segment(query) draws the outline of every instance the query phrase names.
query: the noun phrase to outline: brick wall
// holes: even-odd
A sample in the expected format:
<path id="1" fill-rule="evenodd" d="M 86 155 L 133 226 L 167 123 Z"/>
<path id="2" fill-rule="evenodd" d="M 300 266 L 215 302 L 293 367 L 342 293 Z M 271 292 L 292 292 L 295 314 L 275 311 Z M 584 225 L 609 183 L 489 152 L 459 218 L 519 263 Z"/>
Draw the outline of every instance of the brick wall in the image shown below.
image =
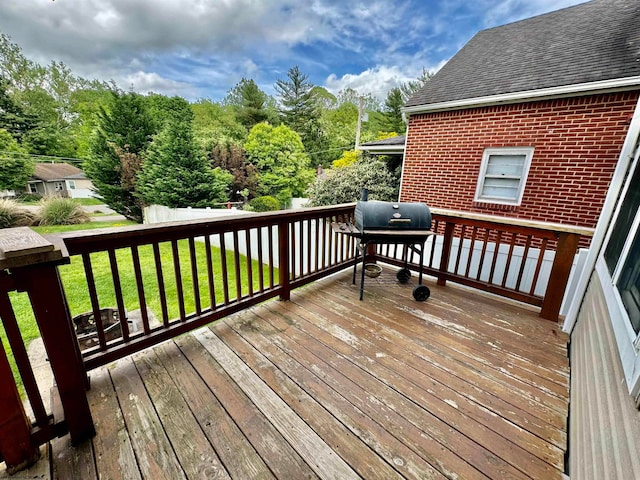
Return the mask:
<path id="1" fill-rule="evenodd" d="M 640 91 L 551 100 L 410 116 L 401 192 L 401 201 L 421 201 L 435 207 L 591 227 L 595 227 Z M 535 147 L 521 206 L 508 206 L 473 202 L 484 149 L 490 147 Z"/>

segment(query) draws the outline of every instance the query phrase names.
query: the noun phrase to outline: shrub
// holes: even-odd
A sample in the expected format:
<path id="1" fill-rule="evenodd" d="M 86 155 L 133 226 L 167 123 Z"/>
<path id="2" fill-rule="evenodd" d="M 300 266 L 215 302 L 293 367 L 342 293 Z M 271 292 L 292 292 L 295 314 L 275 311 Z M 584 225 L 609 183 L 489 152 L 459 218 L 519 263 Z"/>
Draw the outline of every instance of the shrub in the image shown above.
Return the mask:
<path id="1" fill-rule="evenodd" d="M 35 215 L 30 211 L 22 207 L 16 202 L 12 200 L 0 199 L 0 228 L 5 228 L 21 226 L 29 226 L 33 224 L 35 220 Z"/>
<path id="2" fill-rule="evenodd" d="M 278 210 L 281 208 L 277 199 L 271 196 L 262 196 L 252 199 L 249 203 L 249 210 L 257 212 L 262 212 Z"/>
<path id="3" fill-rule="evenodd" d="M 39 225 L 68 225 L 84 223 L 88 222 L 90 219 L 88 215 L 74 199 L 59 197 L 50 197 L 42 200 L 39 218 Z"/>

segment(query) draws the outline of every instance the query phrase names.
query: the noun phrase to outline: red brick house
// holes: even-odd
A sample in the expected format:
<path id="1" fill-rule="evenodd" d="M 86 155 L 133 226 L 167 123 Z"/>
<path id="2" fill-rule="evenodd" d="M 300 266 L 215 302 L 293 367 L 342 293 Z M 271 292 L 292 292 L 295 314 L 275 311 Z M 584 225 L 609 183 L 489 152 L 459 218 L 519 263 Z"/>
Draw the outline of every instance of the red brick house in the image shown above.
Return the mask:
<path id="1" fill-rule="evenodd" d="M 434 207 L 591 227 L 595 226 L 640 94 L 640 29 L 638 3 L 630 0 L 596 0 L 540 16 L 479 32 L 419 91 L 404 106 L 408 127 L 400 196 L 402 201 L 423 201 Z"/>

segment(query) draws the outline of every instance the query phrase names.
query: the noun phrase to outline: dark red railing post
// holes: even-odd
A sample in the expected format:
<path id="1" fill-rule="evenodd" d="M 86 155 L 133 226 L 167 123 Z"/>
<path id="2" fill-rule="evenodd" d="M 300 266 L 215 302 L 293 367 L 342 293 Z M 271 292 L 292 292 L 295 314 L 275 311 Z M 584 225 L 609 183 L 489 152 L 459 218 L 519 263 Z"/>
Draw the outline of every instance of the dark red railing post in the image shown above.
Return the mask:
<path id="1" fill-rule="evenodd" d="M 540 317 L 554 321 L 558 320 L 562 302 L 570 274 L 574 258 L 578 248 L 580 235 L 575 233 L 560 232 L 558 236 L 558 243 L 551 271 L 540 314 Z"/>
<path id="2" fill-rule="evenodd" d="M 39 457 L 39 448 L 31 442 L 29 421 L 25 413 L 2 342 L 0 340 L 0 454 L 5 461 L 7 470 L 11 473 L 34 463 Z"/>
<path id="3" fill-rule="evenodd" d="M 0 230 L 0 268 L 8 273 L 15 289 L 28 294 L 33 312 L 40 332 L 57 386 L 65 417 L 65 421 L 73 442 L 77 443 L 93 436 L 95 432 L 86 394 L 88 383 L 69 311 L 57 268 L 58 265 L 69 263 L 68 255 L 58 246 L 26 227 Z"/>
<path id="4" fill-rule="evenodd" d="M 290 221 L 278 222 L 278 252 L 279 262 L 278 266 L 279 272 L 279 283 L 281 288 L 281 292 L 279 296 L 280 300 L 286 301 L 290 299 L 290 293 L 291 289 L 290 282 L 291 278 L 290 271 L 290 261 L 289 261 L 291 245 L 290 244 Z"/>
<path id="5" fill-rule="evenodd" d="M 72 443 L 78 443 L 95 435 L 95 431 L 86 393 L 88 386 L 87 378 L 80 354 L 65 296 L 57 269 L 58 261 L 25 267 L 13 271 L 20 289 L 28 293 L 32 307 L 55 379 Z"/>
<path id="6" fill-rule="evenodd" d="M 440 262 L 439 273 L 437 277 L 437 284 L 441 286 L 446 285 L 446 278 L 443 274 L 447 273 L 452 243 L 455 223 L 447 221 L 445 224 L 445 228 L 443 242 L 442 253 Z"/>

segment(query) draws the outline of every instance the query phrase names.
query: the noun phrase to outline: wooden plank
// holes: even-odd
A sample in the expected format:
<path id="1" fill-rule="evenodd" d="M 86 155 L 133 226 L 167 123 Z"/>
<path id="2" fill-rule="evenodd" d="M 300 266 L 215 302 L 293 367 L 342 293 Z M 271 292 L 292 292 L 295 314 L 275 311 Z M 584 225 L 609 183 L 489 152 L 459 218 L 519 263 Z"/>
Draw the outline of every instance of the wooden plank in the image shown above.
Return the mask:
<path id="1" fill-rule="evenodd" d="M 390 464 L 377 455 L 346 427 L 334 417 L 316 400 L 297 385 L 291 379 L 278 369 L 259 351 L 223 322 L 215 327 L 216 334 L 271 388 L 316 432 L 362 477 L 371 480 L 377 479 L 384 480 L 396 478 L 402 478 L 398 472 L 394 471 Z"/>
<path id="2" fill-rule="evenodd" d="M 348 329 L 357 337 L 369 340 L 381 349 L 382 355 L 391 354 L 402 361 L 408 367 L 420 372 L 428 372 L 429 376 L 471 400 L 478 403 L 491 412 L 504 417 L 510 422 L 562 448 L 566 445 L 566 436 L 561 428 L 553 426 L 531 414 L 529 410 L 534 410 L 535 404 L 520 401 L 512 395 L 506 398 L 481 388 L 484 384 L 474 379 L 485 380 L 481 372 L 476 372 L 463 366 L 457 367 L 449 358 L 434 351 L 430 352 L 419 345 L 413 344 L 409 337 L 402 336 L 395 331 L 373 321 L 369 322 L 361 319 L 357 322 L 343 318 L 341 319 L 331 319 L 341 325 L 348 323 L 352 326 Z M 337 306 L 329 296 L 325 295 L 321 304 L 335 311 Z M 305 299 L 305 305 L 309 308 L 314 299 Z"/>
<path id="3" fill-rule="evenodd" d="M 285 337 L 303 347 L 295 353 L 300 356 L 304 354 L 314 364 L 320 360 L 364 389 L 371 403 L 371 396 L 383 407 L 379 410 L 390 419 L 389 424 L 402 425 L 404 433 L 408 436 L 414 431 L 423 439 L 418 446 L 426 451 L 430 447 L 425 443 L 434 443 L 438 451 L 438 459 L 447 471 L 454 471 L 464 478 L 478 476 L 478 471 L 490 478 L 529 478 L 511 465 L 486 447 L 475 442 L 455 430 L 459 425 L 452 426 L 443 421 L 432 412 L 417 405 L 401 393 L 390 387 L 370 373 L 353 364 L 348 358 L 337 353 L 300 330 L 277 315 L 265 315 L 263 318 L 271 323 L 273 327 L 283 332 L 280 338 Z M 495 442 L 500 438 L 485 430 L 481 432 Z M 502 442 L 501 446 L 506 450 L 509 445 Z"/>
<path id="4" fill-rule="evenodd" d="M 232 478 L 258 478 L 266 480 L 274 477 L 272 473 L 234 421 L 185 356 L 194 356 L 194 348 L 202 348 L 195 340 L 191 342 L 182 342 L 180 349 L 174 342 L 167 342 L 158 346 L 155 350 L 160 360 L 171 376 L 198 422 L 199 426 L 215 449 L 219 456 L 224 466 Z"/>
<path id="5" fill-rule="evenodd" d="M 213 357 L 202 346 L 191 334 L 177 339 L 177 343 L 208 386 L 215 394 L 226 410 L 276 477 L 284 479 L 293 478 L 318 478 L 313 471 L 294 449 L 274 427 Z M 189 349 L 184 348 L 185 343 L 197 346 Z"/>
<path id="6" fill-rule="evenodd" d="M 81 479 L 85 480 L 98 479 L 94 457 L 94 453 L 92 441 L 88 440 L 77 445 L 72 445 L 69 435 L 52 440 L 51 445 L 51 467 L 53 480 Z M 99 478 L 109 478 L 103 476 Z"/>
<path id="7" fill-rule="evenodd" d="M 202 431 L 189 406 L 181 394 L 181 390 L 174 382 L 152 349 L 133 356 L 133 360 L 142 379 L 151 401 L 179 462 L 188 478 L 229 479 L 229 475 L 221 463 L 220 459 Z"/>
<path id="8" fill-rule="evenodd" d="M 324 408 L 356 435 L 366 444 L 406 478 L 415 479 L 429 478 L 443 480 L 444 476 L 400 440 L 388 432 L 375 420 L 326 384 L 316 373 L 309 370 L 269 340 L 271 336 L 261 334 L 254 320 L 230 319 L 224 322 L 246 341 L 250 343 L 308 394 L 321 403 Z M 211 327 L 217 332 L 221 325 Z M 261 322 L 259 328 L 263 327 Z"/>
<path id="9" fill-rule="evenodd" d="M 217 337 L 208 329 L 194 331 L 194 336 L 217 361 L 224 366 L 228 374 L 235 380 L 245 393 L 298 452 L 320 478 L 327 479 L 353 479 L 361 478 L 311 429 L 252 371 Z"/>
<path id="10" fill-rule="evenodd" d="M 125 358 L 117 361 L 110 369 L 118 400 L 136 458 L 143 478 L 147 479 L 183 479 L 187 478 L 177 459 L 174 451 L 151 400 L 131 358 Z"/>
<path id="11" fill-rule="evenodd" d="M 304 306 L 292 304 L 286 306 L 286 318 L 290 320 L 296 319 L 295 326 L 351 360 L 355 364 L 412 400 L 470 438 L 497 452 L 502 458 L 534 477 L 550 476 L 551 471 L 543 465 L 539 466 L 540 459 L 561 471 L 564 467 L 564 451 L 548 443 L 481 407 L 424 372 L 412 368 L 397 359 L 398 354 L 408 346 L 397 345 L 397 349 L 384 350 L 357 334 L 353 322 L 348 323 L 342 318 L 304 301 Z M 341 322 L 341 327 L 331 322 Z"/>
<path id="12" fill-rule="evenodd" d="M 54 245 L 39 234 L 28 227 L 17 227 L 13 228 L 0 229 L 0 260 L 14 258 L 20 256 L 25 256 L 54 251 Z"/>
<path id="13" fill-rule="evenodd" d="M 386 304 L 382 303 L 380 308 L 371 308 L 371 302 L 367 302 L 367 309 L 355 303 L 340 307 L 345 310 L 345 314 L 364 322 L 379 322 L 388 325 L 388 333 L 402 344 L 410 343 L 414 339 L 411 353 L 452 372 L 457 376 L 521 409 L 526 410 L 558 429 L 566 430 L 566 416 L 559 415 L 558 405 L 554 408 L 542 402 L 532 386 L 528 391 L 522 389 L 522 383 L 518 384 L 510 377 L 496 370 L 492 371 L 473 358 L 459 354 L 447 346 L 431 341 L 420 328 L 415 327 L 416 321 L 407 315 L 398 318 L 388 313 Z"/>
<path id="14" fill-rule="evenodd" d="M 141 480 L 142 478 L 127 429 L 118 402 L 107 366 L 91 372 L 92 389 L 88 392 L 89 402 L 95 421 L 96 435 L 92 441 L 97 471 L 101 480 Z"/>

